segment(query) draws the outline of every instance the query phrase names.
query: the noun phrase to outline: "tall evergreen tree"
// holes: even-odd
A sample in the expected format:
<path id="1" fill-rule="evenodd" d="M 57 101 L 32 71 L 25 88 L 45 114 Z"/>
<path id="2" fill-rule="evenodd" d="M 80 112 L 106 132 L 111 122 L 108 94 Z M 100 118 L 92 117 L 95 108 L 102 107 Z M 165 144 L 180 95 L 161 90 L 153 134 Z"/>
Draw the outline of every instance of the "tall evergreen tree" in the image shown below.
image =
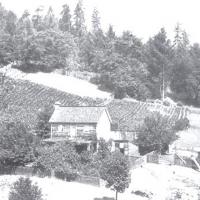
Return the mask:
<path id="1" fill-rule="evenodd" d="M 61 31 L 65 32 L 69 32 L 73 31 L 70 29 L 72 29 L 71 18 L 70 9 L 68 5 L 66 3 L 64 6 L 63 4 L 63 9 L 61 13 L 61 19 L 59 21 L 59 27 Z"/>
<path id="2" fill-rule="evenodd" d="M 94 34 L 100 31 L 101 31 L 101 27 L 100 20 L 99 12 L 96 7 L 93 11 L 92 18 L 92 30 Z"/>
<path id="3" fill-rule="evenodd" d="M 44 18 L 44 25 L 46 29 L 49 29 L 56 28 L 57 24 L 57 21 L 53 12 L 53 10 L 51 6 L 50 6 L 47 13 Z"/>
<path id="4" fill-rule="evenodd" d="M 115 48 L 117 52 L 125 57 L 139 59 L 137 60 L 142 60 L 143 56 L 143 45 L 140 39 L 135 36 L 129 31 L 124 31 L 126 32 L 123 32 L 122 36 L 117 39 L 115 44 Z"/>
<path id="5" fill-rule="evenodd" d="M 7 12 L 5 8 L 3 7 L 1 3 L 0 4 L 0 29 L 3 30 L 4 30 L 6 24 L 6 20 Z"/>
<path id="6" fill-rule="evenodd" d="M 170 60 L 172 59 L 172 48 L 170 42 L 171 41 L 167 38 L 167 34 L 164 28 L 161 28 L 160 32 L 157 34 L 152 38 L 150 38 L 145 47 L 146 58 L 145 58 L 147 65 L 149 73 L 150 71 L 149 76 L 150 84 L 149 86 L 153 95 L 154 98 L 157 98 L 164 97 L 164 92 L 167 87 L 169 84 L 169 79 L 171 72 L 171 64 Z"/>
<path id="7" fill-rule="evenodd" d="M 8 11 L 7 15 L 6 16 L 6 21 L 5 32 L 6 32 L 13 36 L 15 34 L 17 21 L 17 17 L 15 13 L 11 11 Z"/>
<path id="8" fill-rule="evenodd" d="M 86 30 L 85 21 L 84 12 L 82 2 L 81 0 L 77 3 L 74 13 L 74 18 L 73 31 L 74 35 L 80 38 L 84 36 L 86 34 Z"/>
<path id="9" fill-rule="evenodd" d="M 116 34 L 115 33 L 112 25 L 109 25 L 108 32 L 107 30 L 106 36 L 111 40 L 113 40 L 116 36 Z"/>
<path id="10" fill-rule="evenodd" d="M 32 21 L 31 21 L 29 12 L 26 10 L 25 10 L 21 17 L 22 18 L 19 18 L 17 25 L 15 37 L 14 39 L 16 48 L 15 51 L 15 60 L 19 65 L 19 63 L 23 64 L 27 63 L 28 60 L 31 55 L 31 51 L 29 50 L 30 44 L 30 37 L 33 35 L 34 31 Z"/>
<path id="11" fill-rule="evenodd" d="M 44 30 L 43 18 L 42 13 L 44 10 L 43 6 L 39 6 L 35 11 L 35 14 L 32 16 L 32 20 L 34 28 L 38 31 Z"/>
<path id="12" fill-rule="evenodd" d="M 13 61 L 14 61 L 14 54 L 13 52 L 15 48 L 14 49 L 14 45 L 10 30 L 11 29 L 8 29 L 9 20 L 11 19 L 9 16 L 10 11 L 9 13 L 1 4 L 0 2 L 0 67 L 2 67 L 8 64 Z M 14 26 L 13 27 L 14 29 Z"/>

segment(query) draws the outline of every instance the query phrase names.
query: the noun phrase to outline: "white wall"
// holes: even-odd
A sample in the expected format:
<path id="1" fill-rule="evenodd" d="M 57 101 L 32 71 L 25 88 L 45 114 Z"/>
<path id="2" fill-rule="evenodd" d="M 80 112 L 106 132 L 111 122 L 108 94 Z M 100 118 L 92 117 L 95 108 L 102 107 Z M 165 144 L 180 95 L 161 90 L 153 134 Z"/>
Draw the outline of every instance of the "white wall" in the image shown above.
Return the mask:
<path id="1" fill-rule="evenodd" d="M 103 111 L 103 112 L 97 124 L 96 130 L 97 134 L 97 139 L 103 138 L 104 139 L 107 141 L 110 139 L 113 139 L 112 136 L 111 128 L 111 124 L 107 114 L 106 111 Z"/>

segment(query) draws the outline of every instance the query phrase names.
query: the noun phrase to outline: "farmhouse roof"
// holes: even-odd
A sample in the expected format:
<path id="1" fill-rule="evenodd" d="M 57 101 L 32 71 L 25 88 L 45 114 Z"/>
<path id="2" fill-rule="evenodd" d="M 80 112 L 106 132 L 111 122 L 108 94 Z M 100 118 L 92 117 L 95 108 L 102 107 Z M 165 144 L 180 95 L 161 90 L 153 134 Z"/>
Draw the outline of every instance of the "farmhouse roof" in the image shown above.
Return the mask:
<path id="1" fill-rule="evenodd" d="M 97 107 L 91 106 L 93 107 L 83 106 L 74 107 L 62 106 L 56 106 L 54 112 L 49 121 L 51 123 L 96 123 L 98 122 L 101 115 L 102 115 L 103 111 L 106 111 L 107 113 L 106 107 Z"/>

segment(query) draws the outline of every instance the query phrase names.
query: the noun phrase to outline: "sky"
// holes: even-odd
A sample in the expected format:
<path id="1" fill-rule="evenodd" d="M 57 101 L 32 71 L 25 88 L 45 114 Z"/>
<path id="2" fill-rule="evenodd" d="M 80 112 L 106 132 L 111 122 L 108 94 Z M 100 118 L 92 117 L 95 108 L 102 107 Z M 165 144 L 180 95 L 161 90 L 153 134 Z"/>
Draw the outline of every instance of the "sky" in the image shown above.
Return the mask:
<path id="1" fill-rule="evenodd" d="M 145 42 L 150 37 L 156 34 L 161 29 L 159 28 L 165 27 L 169 37 L 172 38 L 174 34 L 174 29 L 176 24 L 180 23 L 182 28 L 189 34 L 189 38 L 192 43 L 196 42 L 200 43 L 200 0 L 83 0 L 84 12 L 85 10 L 85 16 L 88 27 L 90 27 L 91 22 L 91 18 L 92 12 L 95 7 L 99 10 L 101 19 L 101 23 L 104 30 L 107 30 L 109 24 L 112 24 L 117 34 L 120 34 L 122 31 L 129 30 L 133 32 L 133 34 L 140 38 Z M 32 13 L 38 6 L 43 5 L 47 7 L 51 5 L 57 15 L 61 12 L 62 5 L 67 3 L 71 9 L 72 14 L 78 0 L 0 0 L 0 1 L 6 9 L 12 10 L 20 16 L 26 8 Z"/>

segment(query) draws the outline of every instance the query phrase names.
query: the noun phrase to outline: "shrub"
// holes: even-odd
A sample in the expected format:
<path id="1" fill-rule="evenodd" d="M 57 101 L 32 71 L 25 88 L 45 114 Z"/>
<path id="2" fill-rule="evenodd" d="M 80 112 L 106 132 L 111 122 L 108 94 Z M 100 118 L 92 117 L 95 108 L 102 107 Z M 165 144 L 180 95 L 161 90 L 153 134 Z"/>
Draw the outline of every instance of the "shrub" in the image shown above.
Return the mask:
<path id="1" fill-rule="evenodd" d="M 76 152 L 74 146 L 70 144 L 64 142 L 60 142 L 55 144 L 51 146 L 45 146 L 38 149 L 38 155 L 37 159 L 34 164 L 34 167 L 36 171 L 40 171 L 45 174 L 56 174 L 54 175 L 60 178 L 65 179 L 68 181 L 75 179 L 78 171 L 80 162 L 79 157 L 79 156 Z"/>
<path id="2" fill-rule="evenodd" d="M 100 77 L 99 76 L 95 76 L 91 78 L 90 77 L 90 82 L 94 84 L 99 85 L 100 83 Z"/>
<path id="3" fill-rule="evenodd" d="M 87 164 L 92 162 L 93 156 L 91 152 L 89 151 L 84 151 L 80 153 L 80 158 L 81 164 Z"/>
<path id="4" fill-rule="evenodd" d="M 14 183 L 9 194 L 9 200 L 42 200 L 42 194 L 41 190 L 36 184 L 32 184 L 32 181 L 28 178 L 24 178 L 22 177 Z"/>
<path id="5" fill-rule="evenodd" d="M 100 161 L 101 160 L 102 160 L 109 156 L 111 152 L 110 149 L 111 144 L 108 143 L 110 142 L 107 142 L 102 138 L 101 137 L 98 143 L 99 144 L 98 147 L 97 155 Z"/>
<path id="6" fill-rule="evenodd" d="M 37 145 L 37 142 L 35 137 L 31 134 L 29 130 L 23 123 L 19 122 L 14 122 L 4 123 L 2 122 L 0 129 L 0 167 L 2 163 L 4 168 L 7 167 L 9 168 L 10 166 L 14 167 L 19 166 L 23 166 L 28 163 L 33 161 L 35 158 L 35 149 Z"/>
<path id="7" fill-rule="evenodd" d="M 184 119 L 180 119 L 177 121 L 176 122 L 174 126 L 174 128 L 176 131 L 180 131 L 188 129 L 190 125 L 189 120 L 186 118 L 182 118 Z"/>
<path id="8" fill-rule="evenodd" d="M 150 198 L 153 194 L 152 193 L 148 194 L 145 192 L 138 190 L 134 192 L 131 192 L 139 196 L 145 197 L 149 199 L 150 199 Z"/>
<path id="9" fill-rule="evenodd" d="M 170 106 L 170 103 L 168 101 L 164 101 L 163 104 L 165 106 Z"/>

